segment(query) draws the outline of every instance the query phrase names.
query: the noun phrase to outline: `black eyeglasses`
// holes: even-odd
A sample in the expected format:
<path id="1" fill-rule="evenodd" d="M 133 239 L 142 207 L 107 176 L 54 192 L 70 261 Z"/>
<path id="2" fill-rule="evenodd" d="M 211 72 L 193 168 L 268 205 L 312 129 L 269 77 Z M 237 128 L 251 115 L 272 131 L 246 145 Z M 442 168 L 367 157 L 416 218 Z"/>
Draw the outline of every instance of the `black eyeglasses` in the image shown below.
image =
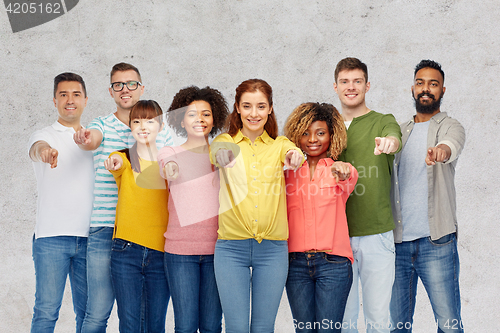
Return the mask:
<path id="1" fill-rule="evenodd" d="M 129 90 L 132 91 L 136 90 L 140 84 L 141 85 L 142 85 L 141 82 L 137 81 L 130 81 L 126 82 L 117 82 L 111 83 L 110 87 L 116 92 L 122 91 L 125 85 L 126 85 Z"/>

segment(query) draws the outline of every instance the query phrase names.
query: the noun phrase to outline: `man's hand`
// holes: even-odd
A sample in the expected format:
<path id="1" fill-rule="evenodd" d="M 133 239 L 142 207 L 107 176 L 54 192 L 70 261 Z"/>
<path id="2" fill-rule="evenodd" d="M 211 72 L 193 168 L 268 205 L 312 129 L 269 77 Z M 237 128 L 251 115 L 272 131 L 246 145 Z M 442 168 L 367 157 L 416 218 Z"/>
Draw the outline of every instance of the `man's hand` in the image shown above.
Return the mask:
<path id="1" fill-rule="evenodd" d="M 177 179 L 179 175 L 179 168 L 177 163 L 172 161 L 170 161 L 165 165 L 163 169 L 163 173 L 168 181 L 171 181 Z"/>
<path id="2" fill-rule="evenodd" d="M 41 140 L 34 143 L 31 147 L 29 153 L 30 158 L 35 162 L 41 162 L 50 164 L 51 168 L 56 168 L 57 166 L 58 151 L 50 146 L 47 142 Z"/>
<path id="3" fill-rule="evenodd" d="M 331 169 L 332 174 L 334 178 L 335 178 L 337 182 L 345 180 L 350 178 L 350 171 L 351 173 L 350 165 L 347 163 L 337 161 L 332 164 Z"/>
<path id="4" fill-rule="evenodd" d="M 397 151 L 399 147 L 399 141 L 394 137 L 389 136 L 387 137 L 376 137 L 375 140 L 375 144 L 376 144 L 374 152 L 375 155 L 379 155 L 383 153 L 388 154 L 392 153 Z"/>
<path id="5" fill-rule="evenodd" d="M 47 148 L 43 150 L 42 150 L 40 154 L 40 158 L 41 162 L 50 164 L 51 168 L 56 168 L 57 166 L 58 151 L 55 149 L 51 148 Z"/>
<path id="6" fill-rule="evenodd" d="M 121 168 L 123 164 L 123 160 L 121 157 L 121 156 L 115 154 L 108 157 L 108 159 L 104 161 L 104 165 L 107 171 L 108 170 L 117 170 Z"/>
<path id="7" fill-rule="evenodd" d="M 92 143 L 92 140 L 91 131 L 88 129 L 83 128 L 79 130 L 73 135 L 73 138 L 76 144 L 81 145 L 88 145 Z"/>
<path id="8" fill-rule="evenodd" d="M 218 150 L 215 156 L 218 165 L 223 168 L 226 167 L 231 168 L 235 165 L 236 161 L 235 157 L 232 151 L 233 150 L 225 149 L 221 149 L 219 150 Z"/>
<path id="9" fill-rule="evenodd" d="M 303 158 L 303 156 L 297 150 L 293 149 L 291 149 L 286 153 L 285 158 L 284 165 L 288 168 L 294 170 L 295 170 L 301 165 Z"/>
<path id="10" fill-rule="evenodd" d="M 435 165 L 436 162 L 444 162 L 448 161 L 448 160 L 451 155 L 451 150 L 448 146 L 444 144 L 437 145 L 439 146 L 429 148 L 428 151 L 425 161 L 427 165 Z"/>

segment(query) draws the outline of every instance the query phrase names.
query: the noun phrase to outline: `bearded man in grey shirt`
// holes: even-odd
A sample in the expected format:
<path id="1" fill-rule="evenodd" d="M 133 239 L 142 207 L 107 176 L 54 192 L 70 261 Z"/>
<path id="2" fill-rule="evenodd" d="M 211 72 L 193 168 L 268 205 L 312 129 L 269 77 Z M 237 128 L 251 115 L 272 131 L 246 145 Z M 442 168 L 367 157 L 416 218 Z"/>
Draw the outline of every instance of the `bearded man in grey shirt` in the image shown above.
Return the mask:
<path id="1" fill-rule="evenodd" d="M 392 203 L 395 222 L 394 237 L 396 245 L 396 268 L 390 308 L 392 332 L 412 332 L 413 317 L 415 306 L 418 278 L 420 277 L 429 297 L 439 332 L 463 332 L 459 286 L 459 261 L 457 249 L 457 239 L 456 196 L 454 184 L 455 165 L 465 143 L 465 131 L 461 124 L 440 110 L 441 100 L 445 92 L 444 81 L 444 73 L 439 64 L 430 60 L 422 60 L 415 69 L 412 91 L 416 108 L 416 115 L 410 120 L 401 124 L 403 149 L 395 156 L 395 164 L 392 176 Z"/>

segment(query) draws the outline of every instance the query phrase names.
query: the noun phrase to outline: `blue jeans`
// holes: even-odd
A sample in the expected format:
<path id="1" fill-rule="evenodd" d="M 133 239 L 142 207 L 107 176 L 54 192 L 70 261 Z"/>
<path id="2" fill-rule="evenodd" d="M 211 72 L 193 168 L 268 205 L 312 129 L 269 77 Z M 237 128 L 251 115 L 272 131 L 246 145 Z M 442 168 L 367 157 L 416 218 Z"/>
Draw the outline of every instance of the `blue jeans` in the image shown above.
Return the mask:
<path id="1" fill-rule="evenodd" d="M 352 282 L 352 268 L 351 261 L 347 258 L 322 252 L 310 253 L 292 252 L 289 256 L 289 269 L 286 290 L 294 321 L 295 331 L 303 333 L 328 332 L 340 332 L 346 304 Z"/>
<path id="2" fill-rule="evenodd" d="M 428 237 L 396 244 L 396 275 L 393 289 L 390 309 L 393 328 L 393 332 L 412 332 L 413 318 L 416 300 L 418 278 L 420 277 L 428 295 L 438 328 L 436 332 L 452 332 L 459 333 L 463 332 L 461 317 L 461 310 L 459 286 L 459 261 L 456 238 L 454 233 L 433 241 Z"/>
<path id="3" fill-rule="evenodd" d="M 233 240 L 220 240 L 216 242 L 214 263 L 216 279 L 225 320 L 226 332 L 231 333 L 265 333 L 274 332 L 274 324 L 288 273 L 288 250 L 287 241 L 262 240 L 259 244 L 255 239 Z M 250 293 L 252 302 L 251 311 L 251 324 L 250 321 Z"/>
<path id="4" fill-rule="evenodd" d="M 173 304 L 176 333 L 191 333 L 195 332 L 206 333 L 220 333 L 222 330 L 222 311 L 215 279 L 214 266 L 214 255 L 178 255 L 169 253 L 165 253 L 164 257 L 165 269 Z"/>
<path id="5" fill-rule="evenodd" d="M 87 270 L 88 292 L 87 310 L 82 328 L 82 333 L 105 333 L 108 319 L 111 313 L 114 302 L 114 295 L 111 281 L 110 268 L 110 259 L 113 231 L 113 227 L 90 227 L 87 248 Z"/>
<path id="6" fill-rule="evenodd" d="M 55 325 L 58 318 L 68 274 L 70 279 L 74 311 L 76 315 L 76 333 L 81 332 L 81 328 L 85 314 L 87 299 L 86 260 L 87 237 L 65 236 L 58 236 L 34 239 L 33 237 L 32 252 L 35 267 L 36 281 L 36 288 L 34 312 L 31 325 L 31 333 L 39 333 L 54 332 Z"/>
<path id="7" fill-rule="evenodd" d="M 117 309 L 119 320 L 119 329 L 121 333 L 138 333 L 142 331 L 147 332 L 161 333 L 165 332 L 165 323 L 168 304 L 170 296 L 169 289 L 164 269 L 163 257 L 165 253 L 120 239 L 114 239 L 111 254 L 111 276 L 117 303 Z M 145 307 L 144 318 L 144 328 L 141 328 L 142 320 L 142 307 L 143 303 Z"/>
<path id="8" fill-rule="evenodd" d="M 353 267 L 353 282 L 346 306 L 342 331 L 343 333 L 350 332 L 358 332 L 357 324 L 359 309 L 359 282 L 361 282 L 362 289 L 363 309 L 367 333 L 379 332 L 380 333 L 388 333 L 390 324 L 389 307 L 395 271 L 395 251 L 394 240 L 392 230 L 384 233 L 357 237 L 351 237 L 351 246 L 353 253 L 354 260 Z"/>

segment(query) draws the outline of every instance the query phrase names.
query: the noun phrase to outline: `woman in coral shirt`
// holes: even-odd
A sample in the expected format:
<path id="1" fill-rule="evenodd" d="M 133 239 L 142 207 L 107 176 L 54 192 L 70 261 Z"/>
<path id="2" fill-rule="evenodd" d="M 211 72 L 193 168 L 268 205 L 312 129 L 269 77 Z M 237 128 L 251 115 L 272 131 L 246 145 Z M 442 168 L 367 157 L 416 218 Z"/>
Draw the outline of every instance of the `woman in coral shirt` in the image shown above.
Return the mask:
<path id="1" fill-rule="evenodd" d="M 348 163 L 334 161 L 346 145 L 346 132 L 342 117 L 331 104 L 305 103 L 297 107 L 289 117 L 285 126 L 285 135 L 305 153 L 307 161 L 297 171 L 285 170 L 289 234 L 289 269 L 286 289 L 297 332 L 340 332 L 345 308 L 352 282 L 352 263 L 353 257 L 350 245 L 345 208 L 345 204 L 356 183 L 358 176 L 356 169 Z"/>

